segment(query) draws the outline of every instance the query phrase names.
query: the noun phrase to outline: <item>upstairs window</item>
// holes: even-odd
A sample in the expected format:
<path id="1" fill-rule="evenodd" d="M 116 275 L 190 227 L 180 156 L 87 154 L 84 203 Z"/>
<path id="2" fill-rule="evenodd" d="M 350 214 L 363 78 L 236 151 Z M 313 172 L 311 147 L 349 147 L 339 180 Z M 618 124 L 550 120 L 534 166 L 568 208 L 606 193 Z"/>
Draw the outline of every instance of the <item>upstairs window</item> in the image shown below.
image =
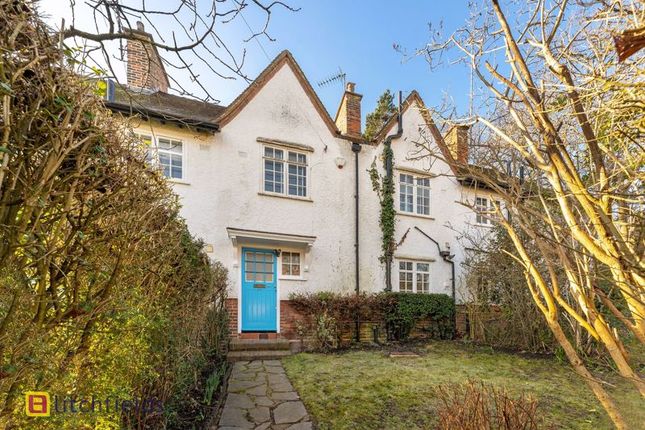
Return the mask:
<path id="1" fill-rule="evenodd" d="M 307 182 L 308 167 L 307 160 L 307 155 L 299 152 L 291 151 L 286 151 L 281 149 L 265 146 L 264 149 L 264 191 L 266 192 L 286 195 L 296 197 L 308 197 Z"/>
<path id="2" fill-rule="evenodd" d="M 416 261 L 400 260 L 399 263 L 399 292 L 420 293 L 429 293 L 430 289 L 430 278 L 429 263 Z"/>
<path id="3" fill-rule="evenodd" d="M 160 169 L 165 178 L 180 180 L 184 179 L 184 164 L 183 143 L 179 140 L 161 137 L 154 138 L 150 135 L 139 134 L 137 135 L 147 147 L 147 160 L 151 165 Z"/>
<path id="4" fill-rule="evenodd" d="M 408 174 L 400 174 L 399 180 L 400 182 L 399 192 L 400 198 L 400 212 L 413 213 L 429 216 L 430 212 L 430 179 L 427 177 L 415 176 Z"/>
<path id="5" fill-rule="evenodd" d="M 163 172 L 163 174 L 166 178 L 177 179 L 183 179 L 183 144 L 181 141 L 164 138 L 157 138 L 157 154 L 159 165 Z"/>
<path id="6" fill-rule="evenodd" d="M 480 197 L 476 197 L 475 202 L 476 219 L 476 223 L 482 225 L 492 225 L 493 221 L 489 214 L 493 213 L 495 209 L 493 205 L 493 200 L 486 198 Z M 499 207 L 501 202 L 495 200 L 495 204 Z"/>

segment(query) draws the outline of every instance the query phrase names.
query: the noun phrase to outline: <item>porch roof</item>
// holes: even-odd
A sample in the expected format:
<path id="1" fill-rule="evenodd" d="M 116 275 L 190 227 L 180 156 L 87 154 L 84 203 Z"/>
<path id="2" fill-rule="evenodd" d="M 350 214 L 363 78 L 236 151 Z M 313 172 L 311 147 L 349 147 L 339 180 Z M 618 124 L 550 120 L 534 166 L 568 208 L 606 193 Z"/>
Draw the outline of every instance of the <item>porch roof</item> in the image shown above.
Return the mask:
<path id="1" fill-rule="evenodd" d="M 232 227 L 227 227 L 226 229 L 229 237 L 232 241 L 234 245 L 241 244 L 263 244 L 289 246 L 302 247 L 311 247 L 316 240 L 316 236 L 301 235 L 297 234 L 272 232 L 244 229 Z"/>

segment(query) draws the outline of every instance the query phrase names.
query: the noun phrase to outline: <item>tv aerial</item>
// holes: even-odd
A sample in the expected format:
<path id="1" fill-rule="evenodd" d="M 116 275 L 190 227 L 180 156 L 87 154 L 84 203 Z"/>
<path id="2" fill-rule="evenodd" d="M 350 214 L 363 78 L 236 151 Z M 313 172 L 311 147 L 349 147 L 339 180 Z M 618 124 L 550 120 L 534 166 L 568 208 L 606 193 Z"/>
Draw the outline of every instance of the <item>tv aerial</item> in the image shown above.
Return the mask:
<path id="1" fill-rule="evenodd" d="M 338 72 L 318 82 L 317 85 L 320 87 L 324 87 L 329 86 L 336 83 L 340 83 L 344 89 L 346 81 L 346 74 L 339 66 Z"/>

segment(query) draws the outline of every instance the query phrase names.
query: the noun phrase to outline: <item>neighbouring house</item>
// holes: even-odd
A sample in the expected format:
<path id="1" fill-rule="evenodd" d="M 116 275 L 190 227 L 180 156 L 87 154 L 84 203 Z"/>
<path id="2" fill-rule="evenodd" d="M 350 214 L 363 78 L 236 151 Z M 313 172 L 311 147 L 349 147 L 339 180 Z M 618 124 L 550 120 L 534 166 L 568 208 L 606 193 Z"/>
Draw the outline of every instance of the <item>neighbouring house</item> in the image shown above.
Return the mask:
<path id="1" fill-rule="evenodd" d="M 168 80 L 158 53 L 147 41 L 151 36 L 140 27 L 134 32 L 140 39 L 128 41 L 127 87 L 109 91 L 106 104 L 112 110 L 139 118 L 136 132 L 150 148 L 151 161 L 159 167 L 180 198 L 183 214 L 193 235 L 204 240 L 207 255 L 222 262 L 230 272 L 229 300 L 231 332 L 235 336 L 245 332 L 275 332 L 287 337 L 295 337 L 294 321 L 298 316 L 289 304 L 290 293 L 325 291 L 345 292 L 385 290 L 385 271 L 381 258 L 380 204 L 368 171 L 374 163 L 382 175 L 383 140 L 398 130 L 397 117 L 391 118 L 373 143 L 361 138 L 361 96 L 349 82 L 332 119 L 291 54 L 286 50 L 276 57 L 247 89 L 226 107 L 168 94 Z M 393 291 L 454 294 L 455 283 L 458 295 L 464 252 L 458 237 L 467 232 L 484 235 L 490 226 L 489 220 L 460 203 L 469 202 L 483 208 L 491 205 L 491 196 L 451 170 L 442 159 L 427 157 L 420 159 L 418 143 L 427 131 L 429 120 L 419 93 L 412 91 L 402 103 L 402 135 L 393 139 L 396 221 L 396 242 L 400 241 L 390 269 Z M 433 148 L 446 157 L 468 157 L 467 128 L 455 127 L 446 134 L 447 147 Z"/>

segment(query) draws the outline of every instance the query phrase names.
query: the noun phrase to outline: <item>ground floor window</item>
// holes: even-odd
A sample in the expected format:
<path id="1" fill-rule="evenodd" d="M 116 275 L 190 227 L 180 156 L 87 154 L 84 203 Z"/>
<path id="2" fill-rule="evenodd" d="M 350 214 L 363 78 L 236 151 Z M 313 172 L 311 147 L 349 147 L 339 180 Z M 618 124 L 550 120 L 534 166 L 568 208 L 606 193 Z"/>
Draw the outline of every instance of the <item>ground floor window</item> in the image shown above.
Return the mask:
<path id="1" fill-rule="evenodd" d="M 301 257 L 300 253 L 296 252 L 290 252 L 284 251 L 281 253 L 282 261 L 282 276 L 290 276 L 297 277 L 301 276 Z"/>
<path id="2" fill-rule="evenodd" d="M 400 260 L 399 263 L 399 292 L 429 293 L 429 263 L 416 261 Z"/>

